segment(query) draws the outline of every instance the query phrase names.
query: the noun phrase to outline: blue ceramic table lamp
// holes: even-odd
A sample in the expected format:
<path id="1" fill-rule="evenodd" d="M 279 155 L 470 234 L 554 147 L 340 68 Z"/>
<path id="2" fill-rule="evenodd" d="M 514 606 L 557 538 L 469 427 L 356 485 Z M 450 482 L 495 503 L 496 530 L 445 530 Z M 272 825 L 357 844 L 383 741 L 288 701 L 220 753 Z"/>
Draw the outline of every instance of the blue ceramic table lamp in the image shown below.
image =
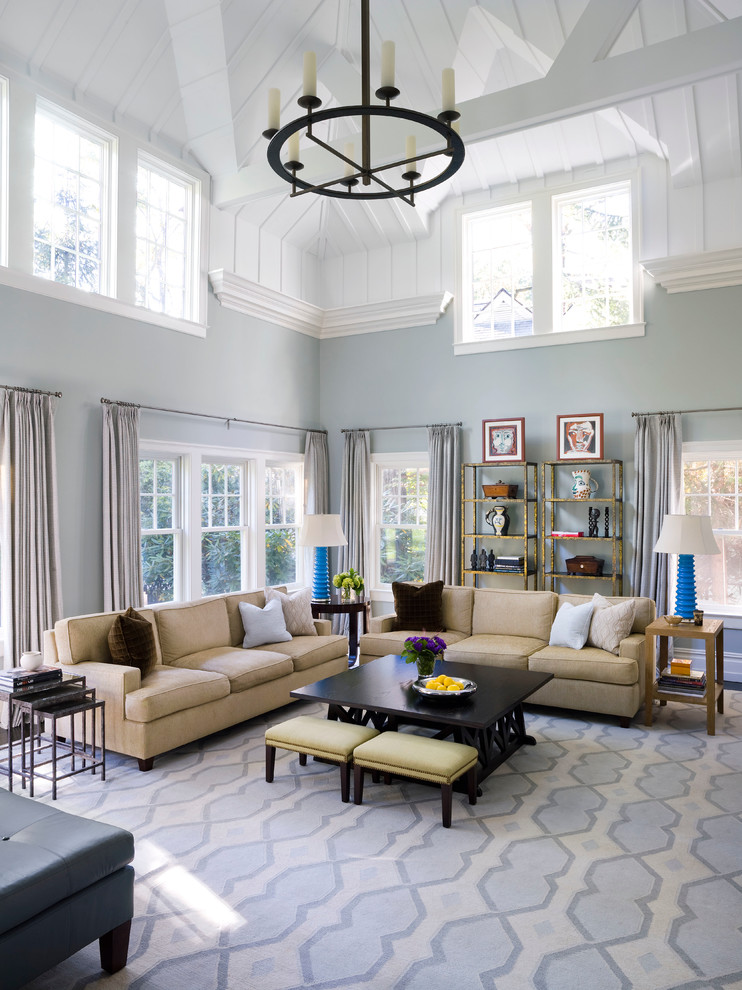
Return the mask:
<path id="1" fill-rule="evenodd" d="M 314 548 L 313 602 L 331 602 L 331 596 L 328 557 L 328 547 L 348 545 L 343 533 L 339 514 L 310 514 L 305 517 L 296 545 Z"/>
<path id="2" fill-rule="evenodd" d="M 719 554 L 720 550 L 713 534 L 710 516 L 667 514 L 664 519 L 660 535 L 653 552 L 678 554 L 678 561 L 675 614 L 691 620 L 696 606 L 696 594 L 694 556 L 701 554 Z"/>

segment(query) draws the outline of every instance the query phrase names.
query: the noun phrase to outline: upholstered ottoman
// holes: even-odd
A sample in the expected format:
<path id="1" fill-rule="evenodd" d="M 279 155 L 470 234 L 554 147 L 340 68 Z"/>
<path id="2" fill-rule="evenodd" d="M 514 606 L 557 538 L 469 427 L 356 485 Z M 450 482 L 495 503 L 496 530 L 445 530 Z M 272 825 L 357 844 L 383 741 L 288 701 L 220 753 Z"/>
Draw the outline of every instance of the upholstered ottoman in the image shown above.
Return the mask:
<path id="1" fill-rule="evenodd" d="M 395 775 L 435 783 L 441 785 L 442 801 L 442 825 L 450 828 L 452 813 L 452 787 L 455 780 L 466 773 L 469 804 L 476 805 L 478 752 L 475 748 L 464 744 L 407 733 L 388 731 L 358 746 L 353 752 L 354 774 L 354 802 L 361 805 L 363 793 L 363 776 L 365 770 L 383 774 L 387 782 Z"/>
<path id="2" fill-rule="evenodd" d="M 0 791 L 0 986 L 5 990 L 15 990 L 98 938 L 102 968 L 114 973 L 126 965 L 133 904 L 134 869 L 129 865 L 134 855 L 133 835 L 124 829 L 60 811 L 20 795 Z"/>
<path id="3" fill-rule="evenodd" d="M 308 754 L 340 765 L 342 802 L 348 802 L 350 795 L 350 769 L 354 748 L 380 734 L 371 727 L 336 721 L 310 716 L 299 716 L 267 729 L 265 734 L 266 754 L 266 782 L 272 782 L 274 778 L 275 756 L 276 747 L 300 753 L 300 765 L 306 765 Z"/>

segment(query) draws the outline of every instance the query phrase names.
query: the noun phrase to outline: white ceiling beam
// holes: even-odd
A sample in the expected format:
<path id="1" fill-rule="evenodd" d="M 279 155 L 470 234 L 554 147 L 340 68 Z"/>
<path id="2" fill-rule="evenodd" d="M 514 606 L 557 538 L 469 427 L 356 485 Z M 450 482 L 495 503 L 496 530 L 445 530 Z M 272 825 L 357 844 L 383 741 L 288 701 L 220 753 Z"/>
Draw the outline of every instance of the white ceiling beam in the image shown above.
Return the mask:
<path id="1" fill-rule="evenodd" d="M 548 122 L 570 118 L 684 86 L 702 79 L 717 77 L 742 70 L 742 17 L 641 49 L 592 62 L 585 52 L 568 74 L 564 63 L 552 79 L 560 58 L 545 78 L 522 84 L 505 91 L 485 95 L 461 103 L 461 134 L 467 144 L 538 126 Z M 214 181 L 215 205 L 224 208 L 282 189 L 284 183 L 272 171 L 265 160 Z M 604 17 L 603 24 L 608 31 L 604 39 L 605 44 L 620 31 L 621 18 L 634 0 L 621 0 L 621 17 Z M 582 26 L 591 39 L 588 50 L 594 52 L 604 48 L 597 39 L 595 6 L 591 4 L 587 11 L 592 15 Z M 388 153 L 391 160 L 395 150 L 380 146 L 379 154 Z M 312 158 L 311 149 L 305 155 L 305 163 L 311 170 Z"/>

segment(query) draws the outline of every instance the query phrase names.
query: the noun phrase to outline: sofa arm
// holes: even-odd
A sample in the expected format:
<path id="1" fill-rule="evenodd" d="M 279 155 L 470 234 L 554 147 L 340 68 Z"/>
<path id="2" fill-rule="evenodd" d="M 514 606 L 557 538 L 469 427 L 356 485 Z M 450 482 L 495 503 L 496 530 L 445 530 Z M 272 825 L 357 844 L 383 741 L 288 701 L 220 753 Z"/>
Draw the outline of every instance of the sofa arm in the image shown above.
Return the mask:
<path id="1" fill-rule="evenodd" d="M 318 635 L 323 636 L 332 635 L 332 621 L 329 619 L 314 619 L 313 622 Z"/>
<path id="2" fill-rule="evenodd" d="M 396 618 L 396 613 L 391 613 L 370 618 L 369 627 L 369 632 L 374 633 L 382 633 L 394 631 L 394 625 Z"/>
<path id="3" fill-rule="evenodd" d="M 135 667 L 99 661 L 85 661 L 74 664 L 60 664 L 64 673 L 73 676 L 86 676 L 86 687 L 96 688 L 96 699 L 106 701 L 106 721 L 123 720 L 125 716 L 125 698 L 128 693 L 141 688 L 141 671 Z"/>

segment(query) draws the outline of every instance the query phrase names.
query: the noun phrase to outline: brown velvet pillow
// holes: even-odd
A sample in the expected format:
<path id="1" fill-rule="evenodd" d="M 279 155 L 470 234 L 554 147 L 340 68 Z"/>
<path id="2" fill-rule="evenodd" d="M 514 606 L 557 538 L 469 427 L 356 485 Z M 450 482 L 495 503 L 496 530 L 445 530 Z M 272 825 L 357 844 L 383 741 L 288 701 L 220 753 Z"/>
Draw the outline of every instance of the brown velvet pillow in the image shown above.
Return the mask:
<path id="1" fill-rule="evenodd" d="M 418 586 L 397 582 L 392 583 L 396 619 L 394 625 L 395 630 L 409 630 L 431 632 L 445 631 L 443 623 L 442 592 L 444 583 L 442 580 Z"/>
<path id="2" fill-rule="evenodd" d="M 149 621 L 137 613 L 132 606 L 126 612 L 116 617 L 108 634 L 108 644 L 114 663 L 136 667 L 140 670 L 142 680 L 151 672 L 157 661 L 153 627 Z"/>

